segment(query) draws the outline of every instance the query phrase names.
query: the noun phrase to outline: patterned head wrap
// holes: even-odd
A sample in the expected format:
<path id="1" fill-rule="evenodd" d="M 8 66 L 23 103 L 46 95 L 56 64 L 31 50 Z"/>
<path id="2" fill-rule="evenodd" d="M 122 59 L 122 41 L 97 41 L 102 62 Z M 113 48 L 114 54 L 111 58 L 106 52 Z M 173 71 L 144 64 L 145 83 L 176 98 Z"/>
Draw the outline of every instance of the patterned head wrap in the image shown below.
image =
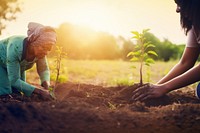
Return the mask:
<path id="1" fill-rule="evenodd" d="M 27 33 L 28 37 L 28 41 L 32 44 L 30 45 L 34 45 L 37 46 L 35 45 L 51 44 L 55 44 L 56 42 L 56 33 L 54 29 L 55 28 L 53 28 L 49 26 L 45 26 L 38 23 L 32 22 L 31 21 L 28 25 L 28 29 Z"/>

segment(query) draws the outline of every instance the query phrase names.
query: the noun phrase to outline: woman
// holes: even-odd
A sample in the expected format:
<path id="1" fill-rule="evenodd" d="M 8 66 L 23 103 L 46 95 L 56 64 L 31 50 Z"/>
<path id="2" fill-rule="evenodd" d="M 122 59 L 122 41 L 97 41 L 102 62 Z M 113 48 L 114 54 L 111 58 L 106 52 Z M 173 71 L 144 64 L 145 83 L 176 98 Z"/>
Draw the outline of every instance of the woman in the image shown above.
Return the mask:
<path id="1" fill-rule="evenodd" d="M 160 97 L 173 90 L 175 90 L 186 86 L 194 83 L 200 80 L 200 65 L 198 65 L 194 67 L 195 63 L 196 62 L 200 52 L 200 14 L 199 16 L 200 10 L 200 0 L 174 0 L 177 5 L 176 13 L 180 13 L 180 19 L 181 25 L 184 30 L 186 35 L 187 35 L 187 40 L 185 49 L 181 59 L 180 60 L 171 70 L 171 71 L 156 84 L 150 84 L 139 88 L 134 91 L 133 94 L 132 99 L 134 100 L 138 100 L 142 101 L 151 98 L 155 98 Z"/>
<path id="2" fill-rule="evenodd" d="M 51 27 L 47 26 L 44 26 L 40 24 L 32 22 L 28 24 L 28 37 L 22 36 L 13 36 L 6 39 L 0 41 L 0 95 L 10 94 L 14 91 L 12 89 L 14 88 L 23 93 L 27 96 L 31 96 L 33 92 L 42 96 L 49 99 L 50 98 L 50 94 L 49 93 L 48 88 L 50 84 L 50 74 L 48 66 L 46 57 L 47 53 L 51 50 L 52 46 L 55 45 L 56 41 L 56 34 L 55 30 Z M 39 75 L 41 82 L 41 86 L 36 87 L 27 83 L 26 80 L 26 76 L 25 71 L 31 68 L 36 62 L 37 71 Z"/>

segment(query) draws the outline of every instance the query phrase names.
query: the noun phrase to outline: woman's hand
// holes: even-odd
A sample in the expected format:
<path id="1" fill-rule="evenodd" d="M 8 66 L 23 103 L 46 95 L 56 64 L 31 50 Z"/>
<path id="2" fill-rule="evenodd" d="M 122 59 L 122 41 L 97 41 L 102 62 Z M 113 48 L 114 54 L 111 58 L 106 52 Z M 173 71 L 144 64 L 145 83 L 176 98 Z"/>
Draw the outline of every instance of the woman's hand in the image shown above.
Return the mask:
<path id="1" fill-rule="evenodd" d="M 44 89 L 48 90 L 50 85 L 51 84 L 47 81 L 43 81 L 41 85 L 43 88 L 44 86 Z"/>
<path id="2" fill-rule="evenodd" d="M 34 93 L 38 94 L 40 96 L 46 100 L 53 100 L 52 96 L 50 94 L 49 90 L 44 89 L 40 88 L 35 88 Z"/>
<path id="3" fill-rule="evenodd" d="M 145 85 L 141 87 L 138 88 L 134 91 L 133 92 L 132 100 L 137 101 L 142 101 L 152 98 L 157 98 L 162 96 L 166 93 L 167 93 L 164 88 L 163 88 L 159 85 L 148 84 L 146 85 Z"/>

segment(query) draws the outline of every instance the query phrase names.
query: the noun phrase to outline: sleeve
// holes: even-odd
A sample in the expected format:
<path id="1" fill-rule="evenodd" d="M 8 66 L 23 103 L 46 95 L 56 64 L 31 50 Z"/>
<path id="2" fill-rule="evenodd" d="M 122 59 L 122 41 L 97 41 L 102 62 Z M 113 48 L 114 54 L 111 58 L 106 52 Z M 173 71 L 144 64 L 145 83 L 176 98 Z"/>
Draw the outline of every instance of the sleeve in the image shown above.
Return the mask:
<path id="1" fill-rule="evenodd" d="M 35 87 L 29 84 L 22 80 L 25 77 L 21 77 L 20 67 L 20 63 L 18 58 L 19 50 L 18 50 L 19 48 L 15 45 L 8 45 L 7 50 L 7 66 L 8 78 L 10 82 L 12 87 L 15 87 L 18 91 L 22 91 L 26 96 L 30 96 L 34 90 L 35 88 Z"/>
<path id="2" fill-rule="evenodd" d="M 36 62 L 37 70 L 38 73 L 40 78 L 41 83 L 44 83 L 42 82 L 46 81 L 50 82 L 50 72 L 47 60 L 46 55 L 44 58 L 40 59 Z"/>
<path id="3" fill-rule="evenodd" d="M 200 44 L 197 42 L 197 38 L 193 28 L 188 32 L 186 44 L 186 47 L 200 47 Z"/>

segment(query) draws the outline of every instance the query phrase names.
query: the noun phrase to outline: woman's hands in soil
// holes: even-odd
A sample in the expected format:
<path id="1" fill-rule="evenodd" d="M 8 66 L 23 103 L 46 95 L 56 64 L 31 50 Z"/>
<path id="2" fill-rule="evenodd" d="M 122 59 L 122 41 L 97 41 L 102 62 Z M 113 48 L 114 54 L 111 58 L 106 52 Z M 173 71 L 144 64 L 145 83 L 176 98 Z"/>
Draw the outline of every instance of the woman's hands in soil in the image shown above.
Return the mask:
<path id="1" fill-rule="evenodd" d="M 44 86 L 44 89 L 48 90 L 50 85 L 51 84 L 47 81 L 43 81 L 41 85 L 43 88 Z"/>
<path id="2" fill-rule="evenodd" d="M 45 100 L 53 100 L 53 98 L 50 94 L 49 90 L 48 90 L 41 88 L 35 88 L 34 93 L 38 94 L 40 96 Z"/>
<path id="3" fill-rule="evenodd" d="M 138 88 L 134 91 L 133 92 L 132 100 L 137 101 L 142 101 L 152 98 L 157 98 L 162 96 L 166 93 L 162 87 L 158 85 L 148 84 L 145 85 Z"/>

